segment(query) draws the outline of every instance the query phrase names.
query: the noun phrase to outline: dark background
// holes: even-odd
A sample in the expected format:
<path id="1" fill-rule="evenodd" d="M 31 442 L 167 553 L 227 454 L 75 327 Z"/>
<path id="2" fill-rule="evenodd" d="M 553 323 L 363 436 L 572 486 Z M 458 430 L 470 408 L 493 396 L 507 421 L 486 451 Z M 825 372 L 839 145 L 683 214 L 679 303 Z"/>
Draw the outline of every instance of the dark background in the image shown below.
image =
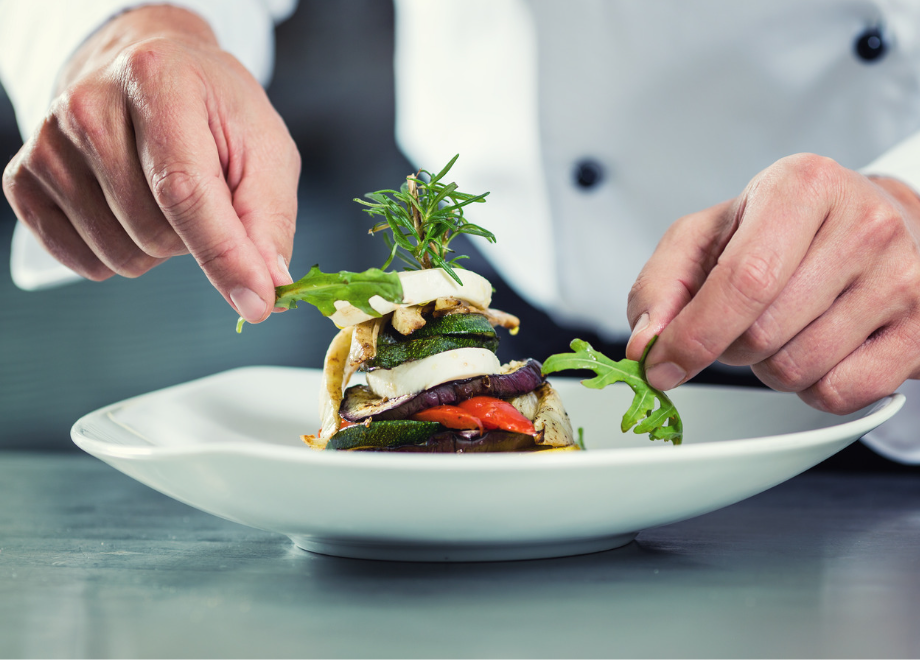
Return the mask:
<path id="1" fill-rule="evenodd" d="M 136 281 L 117 277 L 101 283 L 83 282 L 47 291 L 28 293 L 17 290 L 6 273 L 0 275 L 0 449 L 76 450 L 69 440 L 69 428 L 79 416 L 117 400 L 243 365 L 320 366 L 325 348 L 335 330 L 332 324 L 307 308 L 272 317 L 269 322 L 234 333 L 236 315 L 216 293 L 190 257 L 172 259 Z M 381 265 L 386 255 L 382 241 L 367 236 L 368 219 L 351 200 L 370 190 L 394 186 L 413 169 L 394 143 L 393 10 L 391 3 L 369 0 L 328 3 L 317 0 L 302 1 L 294 15 L 277 29 L 277 62 L 268 93 L 298 144 L 303 158 L 298 223 L 291 273 L 297 278 L 318 262 L 325 271 L 358 270 Z M 624 347 L 607 344 L 585 330 L 559 328 L 545 315 L 523 302 L 468 245 L 462 247 L 473 258 L 467 265 L 489 278 L 497 289 L 493 305 L 519 315 L 523 320 L 522 332 L 513 339 L 505 334 L 499 353 L 503 360 L 530 356 L 539 358 L 566 349 L 571 338 L 579 335 L 618 360 Z M 837 470 L 909 470 L 883 460 L 858 443 L 821 466 Z M 0 159 L 4 165 L 21 145 L 11 106 L 0 91 Z M 5 270 L 15 218 L 5 199 L 0 204 L 0 270 Z M 697 381 L 757 385 L 746 373 L 706 372 Z"/>

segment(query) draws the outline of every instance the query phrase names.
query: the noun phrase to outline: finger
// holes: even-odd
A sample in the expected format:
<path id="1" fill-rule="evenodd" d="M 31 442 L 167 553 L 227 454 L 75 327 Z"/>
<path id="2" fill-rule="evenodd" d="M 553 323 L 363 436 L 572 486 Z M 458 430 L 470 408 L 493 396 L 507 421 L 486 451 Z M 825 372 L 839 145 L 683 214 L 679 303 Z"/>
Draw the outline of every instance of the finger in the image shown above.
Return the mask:
<path id="1" fill-rule="evenodd" d="M 860 409 L 895 391 L 912 373 L 916 366 L 912 360 L 906 359 L 920 340 L 920 333 L 913 322 L 901 322 L 884 327 L 860 346 L 813 385 L 798 393 L 800 398 L 812 407 L 836 414 L 847 414 Z"/>
<path id="2" fill-rule="evenodd" d="M 140 250 L 111 212 L 97 181 L 87 166 L 83 155 L 61 131 L 56 117 L 52 115 L 40 128 L 25 150 L 22 164 L 42 185 L 45 192 L 67 217 L 83 241 L 110 270 L 127 277 L 137 277 L 161 262 Z"/>
<path id="3" fill-rule="evenodd" d="M 680 219 L 666 232 L 653 254 L 640 273 L 629 294 L 627 313 L 632 331 L 626 350 L 626 357 L 635 360 L 640 359 L 648 342 L 663 330 L 698 291 L 722 249 L 731 229 L 730 224 L 732 201 L 727 201 L 715 207 Z"/>
<path id="4" fill-rule="evenodd" d="M 901 310 L 886 308 L 884 317 L 866 312 L 875 308 L 880 291 L 873 286 L 860 285 L 849 289 L 836 300 L 829 310 L 816 319 L 773 355 L 762 362 L 752 366 L 755 375 L 768 386 L 779 391 L 800 392 L 812 386 L 866 342 L 871 336 L 899 315 Z"/>
<path id="5" fill-rule="evenodd" d="M 275 297 L 272 275 L 258 249 L 250 239 L 233 207 L 230 193 L 224 178 L 214 139 L 210 130 L 207 111 L 201 99 L 204 93 L 195 89 L 181 89 L 182 84 L 155 98 L 160 110 L 152 111 L 149 103 L 132 104 L 130 111 L 137 135 L 137 150 L 149 185 L 160 208 L 212 283 L 241 316 L 252 322 L 262 321 L 272 309 Z"/>
<path id="6" fill-rule="evenodd" d="M 76 146 L 97 181 L 106 204 L 117 221 L 135 244 L 147 255 L 162 259 L 187 253 L 187 249 L 166 219 L 153 197 L 140 164 L 136 150 L 133 128 L 128 120 L 126 112 L 113 109 L 114 102 L 94 88 L 87 89 L 77 87 L 57 100 L 54 110 L 60 117 L 60 129 L 67 140 Z"/>
<path id="7" fill-rule="evenodd" d="M 866 256 L 865 243 L 844 240 L 840 233 L 826 230 L 826 225 L 819 230 L 801 263 L 777 297 L 738 339 L 731 343 L 719 358 L 720 362 L 736 366 L 757 364 L 769 358 L 808 328 L 807 336 L 814 333 L 810 325 L 814 320 L 818 327 L 825 327 L 827 323 L 819 318 L 833 308 L 840 309 L 841 296 L 852 301 L 851 290 L 864 266 Z M 859 295 L 861 301 L 865 296 Z"/>
<path id="8" fill-rule="evenodd" d="M 270 153 L 263 151 L 247 151 L 246 172 L 233 193 L 233 205 L 248 235 L 268 266 L 275 286 L 289 284 L 293 281 L 287 267 L 292 254 L 297 212 L 297 190 L 300 168 L 300 159 L 293 141 L 289 139 Z"/>
<path id="9" fill-rule="evenodd" d="M 114 274 L 93 252 L 70 223 L 67 217 L 46 193 L 43 186 L 29 173 L 18 168 L 18 158 L 12 161 L 4 173 L 3 182 L 3 190 L 16 215 L 29 229 L 46 251 L 61 263 L 79 275 L 90 280 L 99 281 L 109 278 Z"/>
<path id="10" fill-rule="evenodd" d="M 813 321 L 835 306 L 839 297 L 852 294 L 860 274 L 878 266 L 874 263 L 883 251 L 891 252 L 891 245 L 900 233 L 906 233 L 901 210 L 872 192 L 863 204 L 848 207 L 844 214 L 859 221 L 825 223 L 821 225 L 801 263 L 776 299 L 764 312 L 719 358 L 721 362 L 734 365 L 751 365 L 764 361 L 786 345 Z M 889 299 L 878 287 L 903 280 L 905 270 L 899 263 L 888 278 L 871 287 L 873 294 L 864 300 L 866 307 L 853 309 L 865 320 L 866 310 L 877 309 L 879 300 L 887 300 L 889 308 L 905 297 L 902 292 L 891 290 Z M 847 185 L 854 194 L 850 197 L 859 197 L 858 187 L 865 187 L 868 182 L 860 176 L 852 175 Z"/>
<path id="11" fill-rule="evenodd" d="M 818 229 L 833 208 L 832 185 L 829 180 L 836 166 L 830 160 L 809 156 L 786 158 L 756 177 L 743 196 L 737 228 L 697 294 L 663 331 L 647 358 L 647 374 L 650 384 L 659 389 L 672 389 L 713 362 L 746 330 L 750 327 L 777 298 L 802 260 Z"/>

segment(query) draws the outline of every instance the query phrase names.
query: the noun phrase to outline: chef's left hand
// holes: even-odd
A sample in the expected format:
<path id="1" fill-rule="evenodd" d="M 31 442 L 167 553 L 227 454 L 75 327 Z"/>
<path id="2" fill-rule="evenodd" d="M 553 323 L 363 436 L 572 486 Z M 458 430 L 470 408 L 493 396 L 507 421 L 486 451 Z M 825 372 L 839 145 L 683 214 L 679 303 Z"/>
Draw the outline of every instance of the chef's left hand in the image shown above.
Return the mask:
<path id="1" fill-rule="evenodd" d="M 920 200 L 909 187 L 893 179 L 865 177 L 826 158 L 803 153 L 780 160 L 756 176 L 738 198 L 677 220 L 668 230 L 629 293 L 628 316 L 633 332 L 626 355 L 638 360 L 652 335 L 661 335 L 647 357 L 647 376 L 651 385 L 666 391 L 686 381 L 716 360 L 732 365 L 751 365 L 757 377 L 775 390 L 796 392 L 809 406 L 839 414 L 852 412 L 894 391 L 907 379 L 920 377 Z"/>

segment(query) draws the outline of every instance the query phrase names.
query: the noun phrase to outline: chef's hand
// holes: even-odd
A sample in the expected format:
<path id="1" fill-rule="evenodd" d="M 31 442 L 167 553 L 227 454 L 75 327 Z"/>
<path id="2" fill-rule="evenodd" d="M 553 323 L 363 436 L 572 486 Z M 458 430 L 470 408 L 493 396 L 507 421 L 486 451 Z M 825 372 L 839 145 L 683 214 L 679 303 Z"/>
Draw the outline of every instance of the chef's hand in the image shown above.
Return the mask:
<path id="1" fill-rule="evenodd" d="M 256 323 L 273 311 L 274 286 L 292 281 L 286 267 L 291 255 L 296 214 L 296 193 L 300 164 L 299 154 L 286 128 L 257 81 L 232 56 L 220 49 L 208 25 L 194 13 L 168 6 L 146 6 L 117 16 L 82 45 L 62 72 L 59 91 L 44 122 L 5 169 L 2 187 L 17 215 L 56 259 L 87 279 L 102 280 L 116 274 L 135 278 L 172 256 L 190 252 L 216 288 L 243 317 Z"/>
<path id="2" fill-rule="evenodd" d="M 647 357 L 647 376 L 652 385 L 665 391 L 682 383 L 716 360 L 732 365 L 751 365 L 758 378 L 773 389 L 795 392 L 812 407 L 840 414 L 854 411 L 896 390 L 906 379 L 920 377 L 920 201 L 911 189 L 894 179 L 869 179 L 820 156 L 801 154 L 782 159 L 756 176 L 738 198 L 678 220 L 667 232 L 639 276 L 629 296 L 628 316 L 633 332 L 626 355 L 637 360 L 653 335 L 661 334 Z"/>

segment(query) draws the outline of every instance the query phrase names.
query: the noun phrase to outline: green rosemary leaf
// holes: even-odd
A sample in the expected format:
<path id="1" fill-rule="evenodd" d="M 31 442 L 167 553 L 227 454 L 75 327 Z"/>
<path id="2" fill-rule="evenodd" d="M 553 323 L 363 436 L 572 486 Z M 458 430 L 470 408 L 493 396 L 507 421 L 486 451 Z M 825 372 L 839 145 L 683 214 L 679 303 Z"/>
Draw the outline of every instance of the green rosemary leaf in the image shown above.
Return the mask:
<path id="1" fill-rule="evenodd" d="M 435 265 L 443 269 L 454 280 L 460 285 L 464 285 L 462 281 L 456 274 L 450 264 L 439 255 L 431 253 L 431 259 L 435 264 Z"/>
<path id="2" fill-rule="evenodd" d="M 474 203 L 482 203 L 489 193 L 475 194 L 460 192 L 455 182 L 442 182 L 460 155 L 457 155 L 435 175 L 423 169 L 407 177 L 398 190 L 386 189 L 366 193 L 363 199 L 355 199 L 370 216 L 383 216 L 387 222 L 376 222 L 369 232 L 373 234 L 383 231 L 389 252 L 385 267 L 398 258 L 412 268 L 442 268 L 457 282 L 463 284 L 452 268 L 456 259 L 446 260 L 453 251 L 449 246 L 452 239 L 461 234 L 482 237 L 494 243 L 495 235 L 480 227 L 469 223 L 464 216 L 464 207 Z"/>
<path id="3" fill-rule="evenodd" d="M 431 177 L 431 182 L 432 184 L 436 183 L 446 175 L 455 163 L 459 157 L 459 153 L 453 157 L 441 171 L 436 175 Z"/>
<path id="4" fill-rule="evenodd" d="M 442 191 L 441 190 L 432 202 L 430 206 L 436 209 L 440 206 L 438 205 L 453 192 L 457 189 L 457 183 L 451 183 L 446 186 Z"/>
<path id="5" fill-rule="evenodd" d="M 465 200 L 462 200 L 452 206 L 447 208 L 446 210 L 454 210 L 459 209 L 473 203 L 484 202 L 486 197 L 489 193 L 488 192 Z"/>
<path id="6" fill-rule="evenodd" d="M 494 243 L 496 240 L 495 236 L 489 231 L 476 225 L 470 224 L 465 224 L 458 232 L 486 238 L 490 242 Z"/>

